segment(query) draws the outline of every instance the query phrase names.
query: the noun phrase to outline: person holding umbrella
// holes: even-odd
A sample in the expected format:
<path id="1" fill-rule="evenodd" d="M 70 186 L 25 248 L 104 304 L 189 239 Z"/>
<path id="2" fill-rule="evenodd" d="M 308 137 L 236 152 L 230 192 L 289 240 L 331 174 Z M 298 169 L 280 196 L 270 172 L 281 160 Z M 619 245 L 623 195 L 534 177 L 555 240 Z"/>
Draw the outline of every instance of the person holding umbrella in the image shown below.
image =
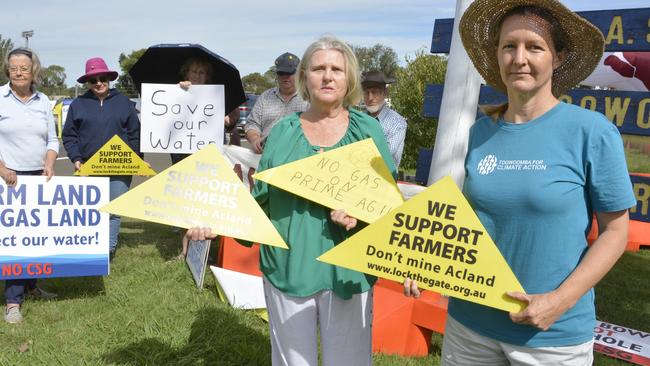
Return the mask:
<path id="1" fill-rule="evenodd" d="M 238 113 L 238 108 L 246 99 L 238 70 L 229 61 L 204 47 L 198 44 L 160 44 L 149 47 L 128 72 L 139 90 L 142 83 L 151 83 L 174 84 L 182 80 L 181 87 L 188 87 L 192 84 L 215 84 L 224 86 L 224 110 L 229 117 L 228 125 L 232 126 L 238 122 L 238 115 L 230 113 Z"/>
<path id="2" fill-rule="evenodd" d="M 79 170 L 83 164 L 99 150 L 107 141 L 117 134 L 137 154 L 140 150 L 140 122 L 137 115 L 134 103 L 125 96 L 115 89 L 110 88 L 110 82 L 117 78 L 118 73 L 109 69 L 103 59 L 99 57 L 94 57 L 86 61 L 85 73 L 76 80 L 80 83 L 85 83 L 89 90 L 75 99 L 70 105 L 62 133 L 62 140 L 69 158 L 74 165 L 75 170 Z M 132 180 L 132 176 L 110 176 L 110 201 L 128 191 Z M 109 236 L 110 258 L 114 257 L 117 246 L 121 220 L 120 216 L 111 214 Z"/>
<path id="3" fill-rule="evenodd" d="M 204 47 L 198 44 L 181 43 L 183 44 L 160 44 L 149 47 L 128 72 L 137 88 L 141 89 L 141 83 L 152 83 L 173 84 L 178 83 L 181 88 L 188 90 L 192 85 L 215 84 L 224 86 L 224 110 L 226 114 L 224 121 L 226 127 L 234 128 L 239 120 L 239 107 L 246 99 L 238 70 L 229 61 Z M 172 165 L 189 155 L 185 154 L 171 154 Z M 183 259 L 187 253 L 187 243 L 183 241 L 182 252 L 174 259 Z M 239 136 L 235 128 L 235 135 L 238 140 Z"/>
<path id="4" fill-rule="evenodd" d="M 201 85 L 210 84 L 213 77 L 213 68 L 209 61 L 203 57 L 191 57 L 184 62 L 180 69 L 180 73 L 182 77 L 183 81 L 179 82 L 179 86 L 186 91 L 193 85 Z M 230 129 L 235 127 L 239 119 L 240 113 L 238 108 L 237 107 L 224 117 L 224 126 L 226 130 Z M 189 244 L 188 240 L 184 240 L 185 232 L 182 232 L 182 250 L 180 254 L 172 260 L 180 260 L 186 258 Z M 172 164 L 173 165 L 191 155 L 189 154 L 182 154 L 172 153 L 170 156 Z M 238 143 L 239 139 L 238 132 L 235 130 Z M 224 143 L 226 138 L 224 134 Z"/>
<path id="5" fill-rule="evenodd" d="M 224 118 L 225 129 L 235 129 L 231 135 L 231 144 L 239 142 L 239 134 L 235 128 L 239 118 L 239 107 L 246 99 L 238 70 L 229 61 L 204 47 L 198 44 L 179 43 L 177 44 L 160 44 L 149 47 L 146 51 L 131 68 L 129 72 L 136 86 L 140 91 L 142 83 L 178 84 L 181 88 L 188 90 L 193 85 L 215 84 L 224 86 L 224 110 L 226 114 Z M 171 153 L 170 158 L 173 165 L 190 155 Z M 181 253 L 171 260 L 183 259 L 187 254 L 187 241 L 183 240 Z"/>
<path id="6" fill-rule="evenodd" d="M 317 261 L 317 257 L 337 245 L 357 231 L 357 220 L 349 216 L 342 210 L 332 210 L 257 180 L 253 194 L 289 247 L 289 250 L 264 245 L 260 247 L 260 266 L 264 276 L 264 289 L 268 311 L 273 365 L 318 365 L 318 331 L 323 365 L 371 365 L 372 286 L 375 282 L 375 277 Z M 334 37 L 323 37 L 310 45 L 306 50 L 297 72 L 297 90 L 303 98 L 311 103 L 305 112 L 292 114 L 280 120 L 270 131 L 259 165 L 259 172 L 372 137 L 392 175 L 396 177 L 396 169 L 381 128 L 375 119 L 353 108 L 361 99 L 360 73 L 355 55 L 347 44 Z M 209 229 L 193 228 L 188 231 L 188 238 L 196 240 L 213 237 Z"/>
<path id="7" fill-rule="evenodd" d="M 622 140 L 616 127 L 602 114 L 562 102 L 558 98 L 568 89 L 578 84 L 593 71 L 601 58 L 604 47 L 603 35 L 594 25 L 574 13 L 556 0 L 476 0 L 466 10 L 459 23 L 460 35 L 468 55 L 486 83 L 507 95 L 507 104 L 485 108 L 487 116 L 480 119 L 471 127 L 465 166 L 464 194 L 527 293 L 510 292 L 503 294 L 524 304 L 524 310 L 511 313 L 456 298 L 450 298 L 441 358 L 444 365 L 592 365 L 595 315 L 593 288 L 615 263 L 624 251 L 627 243 L 628 209 L 636 204 L 625 162 Z M 590 230 L 594 213 L 598 221 L 599 237 L 590 247 L 585 236 Z M 406 279 L 404 291 L 408 295 L 419 295 L 415 282 Z"/>

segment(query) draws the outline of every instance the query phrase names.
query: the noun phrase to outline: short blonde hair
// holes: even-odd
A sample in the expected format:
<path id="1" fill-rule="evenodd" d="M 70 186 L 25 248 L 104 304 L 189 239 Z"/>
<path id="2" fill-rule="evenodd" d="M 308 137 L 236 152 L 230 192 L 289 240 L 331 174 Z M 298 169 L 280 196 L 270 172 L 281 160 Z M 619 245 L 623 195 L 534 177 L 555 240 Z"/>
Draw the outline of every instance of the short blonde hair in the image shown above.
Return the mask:
<path id="1" fill-rule="evenodd" d="M 345 69 L 347 85 L 347 90 L 342 104 L 346 108 L 358 104 L 362 97 L 362 91 L 360 81 L 360 73 L 357 59 L 351 48 L 345 43 L 333 36 L 324 36 L 311 44 L 306 50 L 298 67 L 298 75 L 296 79 L 296 89 L 303 99 L 311 102 L 306 80 L 307 73 L 312 56 L 316 51 L 325 50 L 337 50 L 343 54 L 345 61 L 346 69 Z"/>
<path id="2" fill-rule="evenodd" d="M 31 72 L 32 78 L 32 85 L 40 86 L 41 78 L 41 66 L 39 58 L 35 52 L 28 48 L 23 47 L 19 47 L 14 49 L 7 53 L 4 60 L 4 71 L 5 75 L 9 78 L 10 77 L 9 68 L 9 59 L 13 56 L 23 55 L 29 58 L 32 64 L 32 68 Z"/>

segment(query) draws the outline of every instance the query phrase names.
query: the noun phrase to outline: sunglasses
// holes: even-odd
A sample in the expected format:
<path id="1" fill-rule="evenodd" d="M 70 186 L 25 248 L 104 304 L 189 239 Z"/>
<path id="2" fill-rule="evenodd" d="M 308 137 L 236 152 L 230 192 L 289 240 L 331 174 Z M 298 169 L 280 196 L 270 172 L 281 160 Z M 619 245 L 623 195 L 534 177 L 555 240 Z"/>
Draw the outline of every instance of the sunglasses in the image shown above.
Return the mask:
<path id="1" fill-rule="evenodd" d="M 87 81 L 89 84 L 93 85 L 97 83 L 97 82 L 106 83 L 110 80 L 109 79 L 107 76 L 99 76 L 101 77 L 96 77 L 88 78 Z"/>

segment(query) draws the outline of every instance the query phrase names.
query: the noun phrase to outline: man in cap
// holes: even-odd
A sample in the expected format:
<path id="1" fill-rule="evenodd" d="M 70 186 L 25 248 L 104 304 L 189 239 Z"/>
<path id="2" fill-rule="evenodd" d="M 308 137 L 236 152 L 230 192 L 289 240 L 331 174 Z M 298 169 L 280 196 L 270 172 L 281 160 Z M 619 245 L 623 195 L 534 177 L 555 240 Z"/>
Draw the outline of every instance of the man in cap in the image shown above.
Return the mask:
<path id="1" fill-rule="evenodd" d="M 297 92 L 295 82 L 295 74 L 300 61 L 298 57 L 288 52 L 279 56 L 275 61 L 275 68 L 278 86 L 270 89 L 263 92 L 254 105 L 245 125 L 245 129 L 246 137 L 250 143 L 253 151 L 257 153 L 262 153 L 265 140 L 273 126 L 284 116 L 297 112 L 305 112 L 309 106 L 309 103 L 303 100 Z"/>
<path id="2" fill-rule="evenodd" d="M 378 120 L 388 143 L 389 149 L 394 161 L 395 165 L 399 167 L 403 150 L 407 124 L 405 119 L 392 109 L 388 107 L 386 102 L 387 92 L 387 85 L 395 81 L 391 79 L 386 79 L 384 73 L 380 71 L 369 71 L 362 74 L 362 85 L 366 112 L 370 115 Z"/>

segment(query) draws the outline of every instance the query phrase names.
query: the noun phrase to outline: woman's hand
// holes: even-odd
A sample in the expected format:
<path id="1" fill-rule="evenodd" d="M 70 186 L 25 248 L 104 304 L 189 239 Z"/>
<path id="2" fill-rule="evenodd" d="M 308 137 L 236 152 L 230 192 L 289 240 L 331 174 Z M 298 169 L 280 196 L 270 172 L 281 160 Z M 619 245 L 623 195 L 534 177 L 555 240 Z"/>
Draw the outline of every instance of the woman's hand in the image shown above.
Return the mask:
<path id="1" fill-rule="evenodd" d="M 80 161 L 75 161 L 74 164 L 74 168 L 76 172 L 80 171 L 83 165 Z M 86 176 L 88 175 L 82 174 L 79 175 L 82 176 Z"/>
<path id="2" fill-rule="evenodd" d="M 8 186 L 15 186 L 17 183 L 17 176 L 15 171 L 11 169 L 7 168 L 3 166 L 0 166 L 0 175 L 4 180 Z"/>
<path id="3" fill-rule="evenodd" d="M 525 294 L 518 292 L 508 292 L 507 296 L 528 304 L 524 310 L 516 313 L 510 313 L 510 318 L 514 323 L 523 324 L 527 324 L 542 330 L 548 330 L 553 323 L 573 305 L 568 302 L 561 299 L 554 291 L 546 293 L 538 294 Z"/>
<path id="4" fill-rule="evenodd" d="M 179 86 L 183 89 L 187 91 L 192 84 L 191 81 L 181 81 L 180 83 L 179 81 Z"/>
<path id="5" fill-rule="evenodd" d="M 49 181 L 54 174 L 54 167 L 50 165 L 46 164 L 43 170 L 42 176 L 46 176 L 46 181 Z"/>
<path id="6" fill-rule="evenodd" d="M 403 286 L 404 286 L 404 294 L 406 297 L 410 297 L 419 298 L 421 294 L 420 291 L 417 286 L 417 281 L 413 280 L 409 278 L 405 278 Z"/>
<path id="7" fill-rule="evenodd" d="M 56 152 L 52 150 L 48 150 L 45 157 L 44 162 L 44 167 L 42 175 L 47 177 L 45 181 L 49 181 L 54 174 L 54 166 L 56 159 L 58 155 L 57 152 Z"/>
<path id="8" fill-rule="evenodd" d="M 330 216 L 332 221 L 343 227 L 348 231 L 356 227 L 357 223 L 357 219 L 347 215 L 344 209 L 339 209 L 337 210 L 332 210 Z"/>
<path id="9" fill-rule="evenodd" d="M 184 240 L 201 240 L 214 239 L 217 235 L 212 233 L 210 228 L 193 227 L 193 228 L 188 229 L 184 236 Z"/>

